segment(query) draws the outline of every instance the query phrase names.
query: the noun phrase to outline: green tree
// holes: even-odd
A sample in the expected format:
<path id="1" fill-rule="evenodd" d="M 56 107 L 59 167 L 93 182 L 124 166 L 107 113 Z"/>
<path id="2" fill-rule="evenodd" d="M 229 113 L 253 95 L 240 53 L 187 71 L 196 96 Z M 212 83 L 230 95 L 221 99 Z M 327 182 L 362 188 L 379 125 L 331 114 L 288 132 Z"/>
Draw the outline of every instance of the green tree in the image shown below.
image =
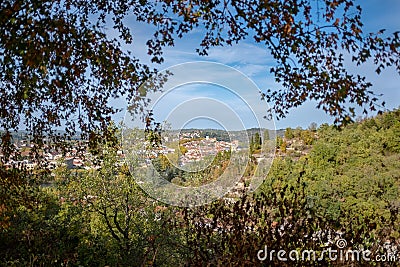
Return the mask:
<path id="1" fill-rule="evenodd" d="M 284 133 L 286 139 L 290 139 L 294 138 L 293 130 L 290 128 L 286 128 L 285 133 L 285 135 Z"/>
<path id="2" fill-rule="evenodd" d="M 113 265 L 132 266 L 155 265 L 173 263 L 174 259 L 168 259 L 165 253 L 169 253 L 169 236 L 164 215 L 168 209 L 160 203 L 148 197 L 137 185 L 127 166 L 118 167 L 116 154 L 114 148 L 105 146 L 103 150 L 101 168 L 86 171 L 77 176 L 67 177 L 67 183 L 61 194 L 67 194 L 77 200 L 91 219 L 92 236 L 103 241 L 105 247 L 110 249 L 105 258 L 105 263 Z"/>
<path id="3" fill-rule="evenodd" d="M 315 132 L 316 131 L 318 126 L 317 123 L 313 122 L 309 125 L 308 129 L 311 131 Z"/>
<path id="4" fill-rule="evenodd" d="M 310 130 L 303 130 L 301 133 L 300 137 L 303 141 L 305 145 L 311 145 L 313 142 L 315 138 L 314 137 L 314 132 Z"/>
<path id="5" fill-rule="evenodd" d="M 283 138 L 279 136 L 277 136 L 276 139 L 276 147 L 279 148 L 283 142 Z"/>
<path id="6" fill-rule="evenodd" d="M 284 140 L 279 147 L 280 151 L 280 152 L 285 153 L 286 153 L 287 147 L 287 142 Z"/>
<path id="7" fill-rule="evenodd" d="M 262 140 L 260 135 L 257 131 L 254 136 L 254 145 L 255 149 L 260 149 L 262 145 Z"/>
<path id="8" fill-rule="evenodd" d="M 270 141 L 270 137 L 269 130 L 265 130 L 264 133 L 263 139 L 264 143 L 268 141 L 269 139 Z"/>

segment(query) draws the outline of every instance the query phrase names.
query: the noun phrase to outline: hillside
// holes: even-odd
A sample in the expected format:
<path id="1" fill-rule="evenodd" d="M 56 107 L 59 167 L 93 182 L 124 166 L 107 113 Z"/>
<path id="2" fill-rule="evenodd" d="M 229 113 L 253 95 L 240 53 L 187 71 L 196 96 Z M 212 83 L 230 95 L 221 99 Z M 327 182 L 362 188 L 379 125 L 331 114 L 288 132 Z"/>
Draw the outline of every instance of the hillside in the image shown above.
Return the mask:
<path id="1" fill-rule="evenodd" d="M 376 256 L 400 252 L 400 238 L 400 109 L 374 117 L 352 124 L 340 129 L 327 125 L 312 130 L 286 129 L 283 135 L 278 136 L 275 159 L 268 175 L 254 194 L 245 194 L 235 199 L 224 198 L 207 205 L 196 207 L 179 207 L 169 206 L 151 198 L 138 186 L 127 165 L 118 164 L 118 157 L 114 147 L 105 145 L 101 155 L 102 161 L 100 169 L 72 170 L 62 166 L 55 170 L 52 186 L 41 186 L 44 174 L 40 172 L 31 173 L 25 170 L 0 168 L 0 256 L 6 266 L 225 266 L 396 266 L 376 261 Z M 367 250 L 371 252 L 371 261 L 360 259 L 347 261 L 328 258 L 291 261 L 282 261 L 276 258 L 259 258 L 259 252 L 267 248 L 271 251 L 316 251 L 318 257 L 323 249 L 338 249 L 342 252 Z M 225 169 L 216 167 L 205 169 L 211 177 L 218 177 Z M 229 153 L 222 153 L 218 160 L 224 164 L 229 161 Z M 257 161 L 252 159 L 253 166 L 248 167 L 245 175 L 251 176 Z M 190 173 L 195 178 L 196 173 Z"/>
<path id="2" fill-rule="evenodd" d="M 275 160 L 268 176 L 260 190 L 278 190 L 286 185 L 293 185 L 301 178 L 305 186 L 306 195 L 316 214 L 328 220 L 337 221 L 337 225 L 345 226 L 355 220 L 368 222 L 376 232 L 384 232 L 399 241 L 400 234 L 398 228 L 393 226 L 399 223 L 400 193 L 400 109 L 387 113 L 349 125 L 341 130 L 329 125 L 322 125 L 315 134 L 315 138 L 310 146 L 303 145 L 300 138 L 282 139 L 288 144 L 284 155 L 278 147 L 278 156 Z"/>

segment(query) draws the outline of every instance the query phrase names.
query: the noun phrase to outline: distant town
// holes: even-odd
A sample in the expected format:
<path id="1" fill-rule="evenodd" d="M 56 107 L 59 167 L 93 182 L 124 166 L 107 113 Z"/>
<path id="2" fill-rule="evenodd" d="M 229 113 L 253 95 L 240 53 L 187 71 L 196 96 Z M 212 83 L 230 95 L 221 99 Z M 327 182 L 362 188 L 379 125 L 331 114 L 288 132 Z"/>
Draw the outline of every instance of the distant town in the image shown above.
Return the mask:
<path id="1" fill-rule="evenodd" d="M 238 150 L 239 143 L 238 139 L 231 142 L 223 141 L 219 140 L 215 137 L 211 138 L 207 135 L 203 138 L 200 137 L 201 133 L 197 131 L 182 133 L 179 139 L 185 149 L 184 153 L 180 156 L 179 161 L 180 165 L 185 165 L 185 164 L 199 161 L 210 155 L 215 155 L 220 152 L 227 151 L 234 151 Z"/>
<path id="2" fill-rule="evenodd" d="M 251 136 L 261 129 L 250 129 L 246 131 L 238 131 L 228 134 L 226 131 L 213 129 L 185 129 L 180 131 L 178 136 L 173 139 L 164 138 L 163 143 L 153 155 L 155 157 L 159 154 L 169 154 L 176 153 L 179 146 L 178 161 L 180 166 L 201 161 L 208 156 L 214 156 L 220 152 L 229 151 L 239 151 L 244 149 L 243 140 Z M 29 136 L 19 133 L 17 138 L 13 138 L 15 150 L 11 155 L 5 164 L 6 168 L 24 168 L 28 170 L 33 170 L 39 165 L 43 166 L 49 170 L 53 170 L 58 166 L 64 165 L 69 169 L 85 169 L 87 170 L 100 168 L 101 160 L 94 156 L 89 150 L 87 141 L 76 138 L 70 141 L 68 148 L 62 150 L 56 147 L 46 139 L 40 151 L 41 159 L 40 163 L 32 159 L 32 151 L 35 145 L 30 142 Z M 122 164 L 125 160 L 125 154 L 122 147 L 117 150 L 118 164 Z M 272 138 L 278 134 L 274 131 L 269 131 Z M 170 146 L 167 144 L 175 142 L 178 146 Z M 0 150 L 0 158 L 5 157 Z M 283 135 L 282 129 L 279 134 Z"/>
<path id="3" fill-rule="evenodd" d="M 70 169 L 95 169 L 100 168 L 100 161 L 89 152 L 88 146 L 88 142 L 84 140 L 76 140 L 70 141 L 70 146 L 63 151 L 53 145 L 45 143 L 41 149 L 40 154 L 42 156 L 40 163 L 33 159 L 32 152 L 34 145 L 27 139 L 21 139 L 14 142 L 15 153 L 12 153 L 8 161 L 5 165 L 6 168 L 23 168 L 29 170 L 35 169 L 39 164 L 50 170 L 54 169 L 58 166 L 63 165 Z M 118 150 L 117 154 L 122 164 L 125 155 L 124 155 L 122 150 Z M 3 153 L 0 151 L 0 158 L 4 157 Z"/>

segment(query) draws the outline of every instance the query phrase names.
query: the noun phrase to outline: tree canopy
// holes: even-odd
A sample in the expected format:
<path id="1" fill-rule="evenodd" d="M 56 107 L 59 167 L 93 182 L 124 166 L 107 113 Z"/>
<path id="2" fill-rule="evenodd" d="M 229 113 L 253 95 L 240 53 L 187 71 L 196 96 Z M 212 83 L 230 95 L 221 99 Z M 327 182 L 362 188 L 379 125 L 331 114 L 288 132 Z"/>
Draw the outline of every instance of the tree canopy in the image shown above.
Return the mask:
<path id="1" fill-rule="evenodd" d="M 360 7 L 352 0 L 312 1 L 308 0 L 232 1 L 178 1 L 162 0 L 158 1 L 134 0 L 127 1 L 35 0 L 12 0 L 0 2 L 0 88 L 1 92 L 0 109 L 0 123 L 3 146 L 9 144 L 10 132 L 24 125 L 37 141 L 55 127 L 64 127 L 70 136 L 78 130 L 84 133 L 94 132 L 98 128 L 105 130 L 112 116 L 117 110 L 108 101 L 113 98 L 125 97 L 132 101 L 132 112 L 144 112 L 146 92 L 141 92 L 138 88 L 147 78 L 156 73 L 154 69 L 136 58 L 134 51 L 124 51 L 121 44 L 134 42 L 133 32 L 126 24 L 125 18 L 132 15 L 136 21 L 155 26 L 152 37 L 147 41 L 148 53 L 152 63 L 163 63 L 163 47 L 174 45 L 175 40 L 196 29 L 200 29 L 204 36 L 195 51 L 205 56 L 211 47 L 228 46 L 248 38 L 264 45 L 274 58 L 276 64 L 270 70 L 283 89 L 266 91 L 262 96 L 273 105 L 272 109 L 278 117 L 284 117 L 290 108 L 298 106 L 309 100 L 316 100 L 319 107 L 334 117 L 337 124 L 350 122 L 355 115 L 355 106 L 365 107 L 364 112 L 382 107 L 371 88 L 372 84 L 363 76 L 350 73 L 343 62 L 349 54 L 353 63 L 360 64 L 373 60 L 378 74 L 386 67 L 394 67 L 400 72 L 399 56 L 400 48 L 399 32 L 387 35 L 384 30 L 374 33 L 364 33 Z M 119 33 L 117 38 L 106 34 L 106 27 L 111 27 Z"/>

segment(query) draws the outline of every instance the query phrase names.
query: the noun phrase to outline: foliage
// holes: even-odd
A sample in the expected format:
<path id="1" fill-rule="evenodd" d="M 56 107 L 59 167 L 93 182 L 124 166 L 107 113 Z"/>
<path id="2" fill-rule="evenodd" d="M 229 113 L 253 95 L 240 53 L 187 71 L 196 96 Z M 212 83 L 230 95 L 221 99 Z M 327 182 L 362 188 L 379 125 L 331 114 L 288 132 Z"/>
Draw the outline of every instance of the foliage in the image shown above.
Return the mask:
<path id="1" fill-rule="evenodd" d="M 106 130 L 116 109 L 109 105 L 110 98 L 126 95 L 138 105 L 137 111 L 143 110 L 143 101 L 137 89 L 138 85 L 146 80 L 152 72 L 149 68 L 130 55 L 121 50 L 119 42 L 115 39 L 110 39 L 104 32 L 105 27 L 104 16 L 111 10 L 99 3 L 88 4 L 83 1 L 45 1 L 41 0 L 23 1 L 3 1 L 0 5 L 1 52 L 0 63 L 2 70 L 0 76 L 1 98 L 8 100 L 1 103 L 0 127 L 6 132 L 2 135 L 3 139 L 9 131 L 19 129 L 22 124 L 32 136 L 33 143 L 40 146 L 45 136 L 49 134 L 59 141 L 65 138 L 70 138 L 79 131 L 90 137 L 98 129 L 107 137 Z M 114 10 L 116 27 L 123 31 L 119 13 L 125 9 L 122 5 L 120 11 Z M 61 126 L 66 132 L 64 137 L 54 130 Z M 97 15 L 98 19 L 91 17 Z"/>
<path id="2" fill-rule="evenodd" d="M 185 172 L 172 164 L 169 160 L 177 158 L 173 155 L 168 155 L 168 157 L 162 154 L 156 158 L 152 160 L 152 164 L 157 170 L 161 177 L 169 181 L 182 186 L 200 186 L 208 183 L 214 181 L 220 177 L 229 164 L 229 162 L 231 155 L 230 151 L 225 151 L 221 152 L 218 152 L 215 156 L 211 155 L 204 157 L 202 160 L 187 164 L 189 165 L 186 167 L 190 169 L 190 164 L 195 164 L 195 168 L 199 171 L 189 172 Z"/>
<path id="3" fill-rule="evenodd" d="M 81 248 L 80 241 L 86 239 L 87 229 L 87 225 L 81 209 L 75 205 L 61 206 L 59 200 L 58 195 L 50 188 L 41 188 L 34 184 L 26 183 L 20 180 L 18 185 L 14 182 L 10 188 L 1 186 L 3 192 L 9 190 L 6 195 L 2 195 L 2 200 L 8 220 L 4 221 L 0 230 L 0 246 L 2 262 L 1 264 L 14 266 L 63 265 L 78 264 L 77 253 Z M 25 172 L 13 177 L 9 174 L 9 178 L 28 179 L 33 175 Z M 15 168 L 12 172 L 18 172 Z"/>
<path id="4" fill-rule="evenodd" d="M 203 37 L 196 52 L 205 56 L 210 48 L 216 46 L 231 45 L 250 37 L 257 43 L 263 44 L 276 61 L 276 66 L 270 69 L 283 90 L 270 90 L 262 95 L 273 104 L 273 109 L 279 117 L 285 116 L 289 109 L 300 105 L 310 99 L 318 101 L 318 107 L 335 117 L 336 123 L 348 123 L 355 114 L 354 107 L 362 106 L 373 111 L 378 107 L 378 100 L 370 89 L 371 85 L 363 76 L 350 74 L 344 65 L 344 59 L 350 53 L 353 63 L 360 64 L 373 59 L 378 74 L 385 68 L 392 66 L 400 70 L 399 57 L 399 32 L 386 36 L 383 30 L 369 34 L 363 32 L 360 6 L 356 6 L 354 0 L 321 1 L 319 9 L 310 1 L 291 0 L 283 2 L 278 0 L 262 2 L 252 0 L 244 1 L 152 1 L 79 1 L 15 0 L 0 2 L 0 48 L 2 52 L 0 58 L 0 83 L 1 93 L 0 126 L 4 131 L 2 135 L 2 147 L 11 146 L 7 140 L 11 132 L 23 125 L 33 137 L 34 143 L 40 146 L 44 136 L 51 133 L 57 141 L 73 136 L 78 131 L 92 138 L 97 128 L 103 134 L 117 109 L 109 104 L 109 99 L 125 97 L 132 103 L 129 111 L 144 115 L 147 90 L 157 90 L 164 80 L 163 76 L 153 84 L 139 88 L 154 72 L 149 66 L 139 61 L 134 54 L 121 48 L 123 44 L 130 44 L 134 40 L 132 30 L 126 24 L 126 17 L 131 16 L 139 23 L 153 25 L 153 36 L 147 41 L 148 53 L 152 62 L 163 63 L 163 46 L 173 46 L 177 38 L 182 38 L 194 29 L 201 29 Z M 66 129 L 66 135 L 62 138 L 54 130 L 54 126 Z M 108 27 L 116 31 L 118 39 L 105 33 Z"/>
<path id="5" fill-rule="evenodd" d="M 255 134 L 251 136 L 249 147 L 250 151 L 250 155 L 252 155 L 260 152 L 262 147 L 263 142 L 262 137 L 261 137 L 259 132 L 258 131 L 254 133 Z"/>
<path id="6" fill-rule="evenodd" d="M 343 238 L 348 242 L 347 249 L 370 249 L 374 254 L 385 252 L 382 246 L 384 240 L 388 240 L 394 246 L 398 246 L 400 237 L 397 226 L 400 222 L 398 197 L 400 188 L 398 171 L 399 167 L 399 154 L 392 151 L 392 147 L 387 145 L 386 140 L 398 138 L 400 132 L 393 133 L 390 128 L 384 128 L 387 121 L 395 128 L 400 121 L 400 111 L 395 111 L 347 127 L 340 131 L 336 128 L 323 126 L 319 131 L 320 138 L 315 144 L 309 155 L 302 157 L 296 161 L 289 157 L 276 158 L 268 176 L 255 195 L 245 196 L 235 203 L 231 204 L 223 200 L 204 207 L 184 211 L 187 242 L 191 249 L 186 260 L 188 265 L 208 265 L 257 266 L 266 264 L 270 266 L 348 266 L 362 266 L 380 264 L 375 262 L 337 262 L 326 259 L 322 261 L 292 261 L 284 262 L 276 259 L 263 262 L 257 259 L 257 252 L 265 246 L 270 250 L 277 249 L 302 251 L 312 249 L 319 252 L 329 244 L 333 244 L 339 238 Z M 373 122 L 377 127 L 365 127 Z"/>
<path id="7" fill-rule="evenodd" d="M 147 197 L 129 173 L 127 166 L 118 164 L 114 143 L 105 142 L 99 156 L 102 160 L 101 168 L 89 170 L 69 170 L 63 165 L 55 172 L 55 182 L 51 187 L 36 183 L 35 173 L 24 170 L 0 168 L 1 174 L 17 181 L 2 179 L 0 205 L 1 226 L 0 239 L 0 256 L 3 260 L 2 265 L 13 266 L 210 266 L 226 265 L 233 266 L 363 266 L 387 266 L 391 264 L 361 261 L 351 262 L 330 261 L 328 257 L 320 261 L 279 261 L 276 256 L 271 260 L 260 261 L 256 254 L 265 248 L 302 251 L 313 249 L 318 253 L 328 246 L 334 248 L 337 238 L 345 238 L 348 249 L 367 249 L 380 254 L 388 253 L 382 242 L 389 242 L 394 246 L 399 246 L 400 204 L 399 200 L 400 186 L 399 166 L 400 111 L 396 110 L 349 125 L 341 129 L 323 124 L 317 131 L 318 137 L 308 154 L 298 158 L 287 156 L 276 158 L 262 186 L 253 194 L 245 195 L 235 201 L 225 198 L 204 206 L 191 208 L 169 207 Z M 219 160 L 229 156 L 221 154 Z"/>
<path id="8" fill-rule="evenodd" d="M 287 174 L 298 168 L 303 168 L 305 187 L 308 197 L 312 199 L 318 216 L 327 220 L 336 221 L 338 226 L 348 229 L 353 229 L 352 225 L 356 219 L 373 228 L 369 230 L 381 237 L 397 240 L 399 233 L 394 225 L 399 223 L 398 207 L 399 181 L 400 177 L 398 173 L 399 165 L 398 143 L 391 140 L 398 140 L 400 132 L 396 130 L 400 121 L 400 112 L 396 110 L 374 118 L 368 119 L 340 130 L 329 126 L 322 126 L 318 132 L 319 140 L 315 142 L 309 155 L 303 157 L 296 161 L 288 157 L 284 159 L 275 161 L 268 178 L 273 188 L 279 189 L 286 184 L 292 184 L 297 178 Z M 386 123 L 390 121 L 391 128 L 386 128 Z"/>
<path id="9" fill-rule="evenodd" d="M 290 139 L 294 138 L 293 130 L 290 128 L 286 128 L 285 133 L 285 137 L 286 139 Z"/>
<path id="10" fill-rule="evenodd" d="M 116 158 L 115 150 L 105 147 L 103 154 L 103 162 L 100 169 L 92 170 L 74 177 L 69 176 L 64 193 L 69 192 L 68 196 L 79 202 L 91 218 L 91 234 L 96 238 L 103 240 L 109 252 L 104 260 L 106 264 L 115 265 L 121 264 L 125 266 L 134 265 L 134 266 L 155 265 L 172 261 L 167 259 L 164 252 L 169 240 L 168 233 L 165 228 L 165 222 L 162 217 L 162 211 L 166 208 L 156 201 L 149 198 L 144 194 L 135 182 L 134 178 L 130 174 L 127 166 L 118 167 Z"/>
<path id="11" fill-rule="evenodd" d="M 271 139 L 270 138 L 269 130 L 265 130 L 264 132 L 263 141 L 266 142 Z"/>

